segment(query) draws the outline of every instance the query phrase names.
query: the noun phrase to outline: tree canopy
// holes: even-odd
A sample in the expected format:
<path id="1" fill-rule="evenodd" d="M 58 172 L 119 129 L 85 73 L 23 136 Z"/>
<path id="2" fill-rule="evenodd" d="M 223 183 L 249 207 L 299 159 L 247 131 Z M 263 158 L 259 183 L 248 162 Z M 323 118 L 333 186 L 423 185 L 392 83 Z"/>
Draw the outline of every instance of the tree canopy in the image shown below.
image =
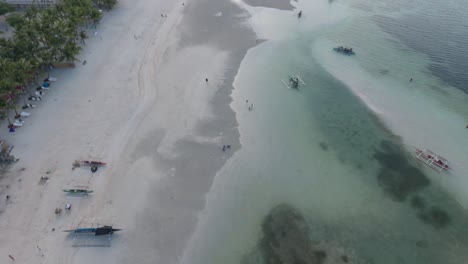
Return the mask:
<path id="1" fill-rule="evenodd" d="M 57 62 L 70 62 L 75 61 L 82 48 L 79 44 L 85 44 L 84 40 L 88 37 L 85 28 L 100 21 L 102 14 L 95 6 L 109 8 L 116 4 L 117 0 L 63 0 L 61 3 L 46 9 L 42 9 L 32 6 L 23 13 L 10 14 L 7 18 L 7 22 L 15 28 L 15 35 L 9 39 L 0 38 L 0 115 L 4 114 L 8 109 L 16 109 L 13 104 L 18 94 L 25 93 L 28 85 L 41 70 L 48 70 L 50 64 Z M 0 15 L 15 10 L 10 5 L 0 2 Z"/>
<path id="2" fill-rule="evenodd" d="M 10 12 L 12 12 L 16 9 L 11 5 L 9 4 L 4 2 L 0 2 L 0 15 L 3 15 Z"/>

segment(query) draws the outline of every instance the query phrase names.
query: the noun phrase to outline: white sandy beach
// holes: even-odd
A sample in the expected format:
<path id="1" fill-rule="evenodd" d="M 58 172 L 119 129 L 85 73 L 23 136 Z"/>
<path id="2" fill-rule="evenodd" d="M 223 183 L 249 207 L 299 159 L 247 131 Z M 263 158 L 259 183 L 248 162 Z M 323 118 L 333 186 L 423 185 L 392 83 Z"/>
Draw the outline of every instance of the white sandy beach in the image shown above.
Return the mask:
<path id="1" fill-rule="evenodd" d="M 180 24 L 185 12 L 189 12 L 197 2 L 182 5 L 183 1 L 147 0 L 121 0 L 115 9 L 105 14 L 102 23 L 88 41 L 79 59 L 88 61 L 86 65 L 78 63 L 75 69 L 57 70 L 51 74 L 58 79 L 26 120 L 24 126 L 9 135 L 4 123 L 2 137 L 15 147 L 12 154 L 21 159 L 0 178 L 1 207 L 0 218 L 0 263 L 13 263 L 8 256 L 12 255 L 18 263 L 175 263 L 191 233 L 198 211 L 203 207 L 204 195 L 209 189 L 213 175 L 227 157 L 221 157 L 219 146 L 231 135 L 235 142 L 235 132 L 222 133 L 206 136 L 199 122 L 209 123 L 216 118 L 210 103 L 224 82 L 228 56 L 227 52 L 208 45 L 177 45 L 184 27 Z M 72 247 L 73 243 L 62 230 L 90 224 L 109 224 L 124 230 L 114 235 L 111 247 Z M 73 161 L 79 159 L 103 160 L 109 165 L 93 174 L 86 168 L 71 169 Z M 68 197 L 61 189 L 87 186 L 95 192 L 87 197 Z M 64 211 L 59 215 L 54 214 L 55 208 L 63 208 L 66 203 L 72 203 L 71 211 Z M 206 166 L 191 174 L 192 167 L 197 168 L 199 159 L 206 162 Z M 50 177 L 47 184 L 39 185 L 40 176 Z M 226 99 L 230 95 L 228 90 L 222 98 Z M 6 194 L 11 197 L 5 202 Z"/>

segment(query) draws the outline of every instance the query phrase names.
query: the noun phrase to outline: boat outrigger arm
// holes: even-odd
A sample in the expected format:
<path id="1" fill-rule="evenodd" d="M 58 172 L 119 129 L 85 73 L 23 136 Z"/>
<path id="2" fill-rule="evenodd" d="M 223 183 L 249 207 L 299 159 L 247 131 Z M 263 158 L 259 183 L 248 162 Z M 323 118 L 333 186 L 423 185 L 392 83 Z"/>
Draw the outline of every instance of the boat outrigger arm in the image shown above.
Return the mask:
<path id="1" fill-rule="evenodd" d="M 115 229 L 111 226 L 101 226 L 103 227 L 93 228 L 81 228 L 69 230 L 65 230 L 62 232 L 65 232 L 77 234 L 93 234 L 96 236 L 109 235 L 114 233 L 115 232 L 122 230 L 123 229 Z"/>

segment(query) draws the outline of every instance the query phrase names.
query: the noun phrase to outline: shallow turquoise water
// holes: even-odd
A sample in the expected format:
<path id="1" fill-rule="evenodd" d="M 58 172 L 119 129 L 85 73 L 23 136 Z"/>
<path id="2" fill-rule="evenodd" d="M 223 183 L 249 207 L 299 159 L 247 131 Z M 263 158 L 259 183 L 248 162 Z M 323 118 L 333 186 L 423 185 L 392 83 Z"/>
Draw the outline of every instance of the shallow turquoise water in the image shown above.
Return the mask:
<path id="1" fill-rule="evenodd" d="M 464 110 L 458 107 L 466 98 L 456 92 L 440 93 L 437 87 L 425 93 L 424 87 L 429 84 L 445 87 L 425 67 L 428 61 L 426 55 L 409 48 L 371 23 L 376 7 L 358 2 L 347 5 L 336 3 L 331 7 L 325 1 L 311 1 L 300 6 L 305 15 L 300 25 L 292 13 L 258 8 L 250 10 L 254 16 L 252 22 L 260 35 L 271 40 L 249 51 L 236 78 L 232 106 L 237 113 L 242 146 L 219 173 L 207 198 L 207 206 L 201 215 L 198 227 L 183 259 L 182 263 L 261 263 L 253 256 L 262 237 L 261 223 L 275 205 L 286 203 L 298 209 L 304 216 L 311 230 L 310 237 L 313 243 L 328 253 L 327 263 L 341 263 L 337 256 L 344 254 L 350 256 L 351 263 L 468 263 L 467 214 L 456 198 L 463 199 L 463 195 L 457 195 L 456 183 L 441 181 L 414 161 L 403 143 L 415 133 L 412 129 L 401 129 L 393 123 L 405 114 L 396 110 L 408 107 L 408 99 L 428 95 L 427 103 L 420 103 L 427 109 L 444 109 L 449 117 L 446 125 L 453 125 L 453 120 L 464 115 Z M 288 89 L 279 81 L 290 74 L 299 74 L 306 84 L 299 91 Z M 344 44 L 356 47 L 357 58 L 341 57 L 330 51 L 335 44 Z M 443 221 L 427 220 L 430 208 L 436 208 L 448 217 Z M 377 2 L 378 9 L 390 12 L 396 17 L 402 12 Z M 427 208 L 422 210 L 413 204 L 415 197 L 423 200 Z M 413 87 L 407 87 L 410 75 L 419 81 Z M 253 103 L 255 107 L 250 112 L 247 106 Z M 378 112 L 377 117 L 369 108 Z"/>

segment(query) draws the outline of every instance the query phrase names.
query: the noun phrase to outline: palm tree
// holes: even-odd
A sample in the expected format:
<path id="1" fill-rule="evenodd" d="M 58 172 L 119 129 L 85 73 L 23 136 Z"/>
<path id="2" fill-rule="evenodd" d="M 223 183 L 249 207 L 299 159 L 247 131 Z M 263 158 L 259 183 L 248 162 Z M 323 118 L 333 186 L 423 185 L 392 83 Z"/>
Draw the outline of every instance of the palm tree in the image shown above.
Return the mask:
<path id="1" fill-rule="evenodd" d="M 71 62 L 77 60 L 76 57 L 79 53 L 81 51 L 81 47 L 79 46 L 74 42 L 70 41 L 71 42 L 66 43 L 62 50 L 61 51 L 62 53 L 60 58 L 59 59 L 60 61 L 64 61 Z"/>
<path id="2" fill-rule="evenodd" d="M 11 83 L 6 79 L 1 79 L 0 82 L 0 105 L 1 117 L 3 118 L 7 118 L 9 125 L 13 124 L 12 123 L 8 115 L 8 110 L 10 109 L 11 95 L 10 96 L 11 88 Z"/>
<path id="3" fill-rule="evenodd" d="M 15 89 L 15 93 L 18 94 L 22 94 L 22 98 L 25 106 L 27 104 L 26 99 L 26 93 L 27 91 L 29 95 L 31 95 L 29 90 L 28 87 L 28 82 L 31 78 L 35 79 L 35 72 L 36 66 L 32 63 L 23 58 L 22 58 L 15 62 L 14 74 L 15 78 L 15 82 L 16 88 L 20 87 L 20 89 Z"/>

